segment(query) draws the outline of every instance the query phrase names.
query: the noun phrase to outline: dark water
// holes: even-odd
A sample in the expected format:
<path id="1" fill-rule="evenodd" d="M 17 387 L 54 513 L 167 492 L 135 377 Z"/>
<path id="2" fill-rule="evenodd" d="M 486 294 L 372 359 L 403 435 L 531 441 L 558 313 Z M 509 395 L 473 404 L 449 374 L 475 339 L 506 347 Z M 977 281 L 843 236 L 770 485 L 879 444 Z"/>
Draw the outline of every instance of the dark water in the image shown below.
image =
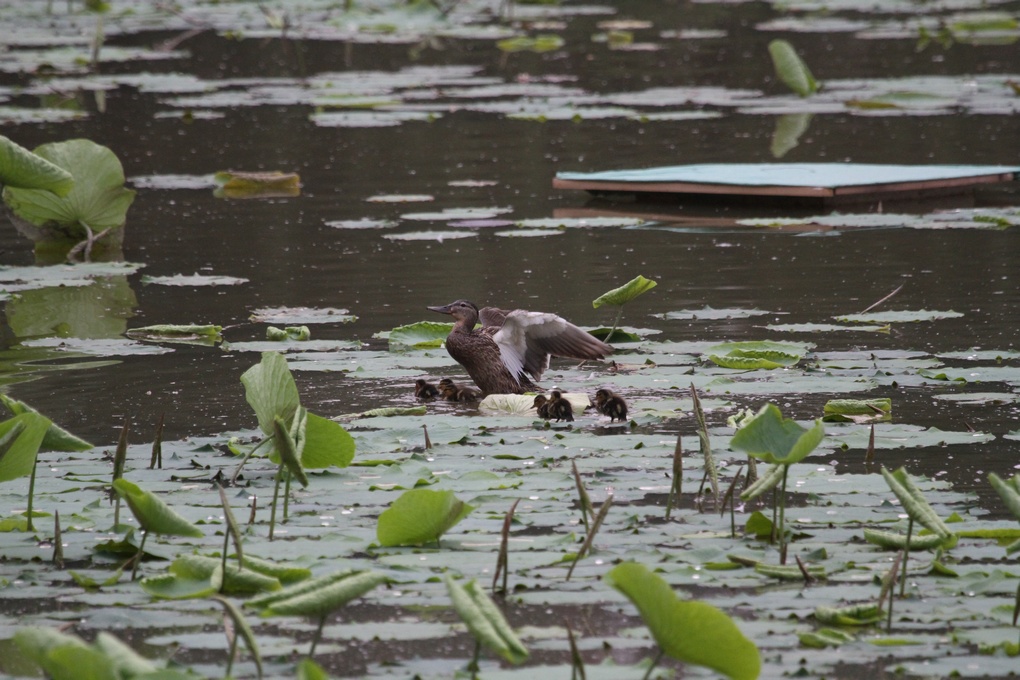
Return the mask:
<path id="1" fill-rule="evenodd" d="M 768 322 L 829 322 L 832 315 L 859 311 L 902 284 L 896 308 L 954 310 L 966 316 L 933 324 L 901 324 L 888 336 L 853 334 L 799 336 L 824 350 L 893 348 L 933 352 L 976 348 L 1017 349 L 1017 311 L 1020 307 L 1020 231 L 872 229 L 811 234 L 716 227 L 718 217 L 810 214 L 816 210 L 749 203 L 739 207 L 609 205 L 615 211 L 648 209 L 684 218 L 685 229 L 571 229 L 554 238 L 508 239 L 481 228 L 477 237 L 441 242 L 385 240 L 380 230 L 333 228 L 329 220 L 398 219 L 397 231 L 447 228 L 445 224 L 399 221 L 401 213 L 505 205 L 507 219 L 540 218 L 608 207 L 580 193 L 555 191 L 550 186 L 554 172 L 705 162 L 769 162 L 775 115 L 746 115 L 727 109 L 723 118 L 649 123 L 624 119 L 535 122 L 455 109 L 433 122 L 369 129 L 316 127 L 306 105 L 226 108 L 224 119 L 184 121 L 153 116 L 169 109 L 158 97 L 124 87 L 106 94 L 106 112 L 98 113 L 91 95 L 78 95 L 91 117 L 73 123 L 8 125 L 2 132 L 25 146 L 82 135 L 114 149 L 129 176 L 206 175 L 221 169 L 295 171 L 304 187 L 297 198 L 233 201 L 214 198 L 210 190 L 141 189 L 129 214 L 124 259 L 145 264 L 142 275 L 211 274 L 249 278 L 245 285 L 197 288 L 144 285 L 137 274 L 128 279 L 138 300 L 129 327 L 163 323 L 217 323 L 230 341 L 262 339 L 265 327 L 246 320 L 259 307 L 342 307 L 359 317 L 355 323 L 311 327 L 315 338 L 357 339 L 382 349 L 372 334 L 429 317 L 424 307 L 465 297 L 481 303 L 555 311 L 582 325 L 611 324 L 613 312 L 592 309 L 591 299 L 641 273 L 660 286 L 626 308 L 625 324 L 661 330 L 663 340 L 743 340 L 769 338 L 760 319 L 713 322 L 667 322 L 650 315 L 693 307 L 756 307 L 777 313 Z M 652 19 L 657 28 L 725 29 L 725 39 L 657 41 L 663 49 L 651 52 L 615 52 L 589 40 L 600 17 L 574 17 L 564 32 L 568 47 L 555 53 L 503 55 L 485 40 L 448 40 L 414 53 L 416 65 L 468 64 L 505 83 L 559 73 L 590 92 L 617 92 L 680 84 L 782 90 L 773 80 L 765 46 L 773 37 L 790 37 L 821 80 L 853 77 L 1007 72 L 1020 61 L 1018 46 L 956 46 L 917 52 L 914 40 L 857 40 L 843 33 L 790 35 L 754 30 L 757 23 L 775 16 L 769 6 L 619 3 L 619 17 Z M 164 411 L 170 439 L 254 426 L 238 377 L 258 356 L 180 345 L 171 354 L 119 358 L 115 365 L 83 370 L 45 372 L 7 389 L 82 436 L 109 445 L 126 417 L 143 440 Z M 826 162 L 1016 164 L 1020 119 L 1014 115 L 866 116 L 847 114 L 818 115 L 785 161 Z M 205 77 L 290 77 L 348 70 L 397 70 L 412 63 L 412 47 L 281 40 L 231 40 L 206 32 L 184 43 L 190 58 L 144 65 L 144 69 L 186 72 Z M 361 382 L 333 372 L 297 374 L 305 405 L 327 415 L 411 402 L 409 385 Z M 959 430 L 966 426 L 957 408 L 905 393 L 896 405 L 905 422 Z M 999 406 L 969 410 L 970 426 L 1000 435 L 1017 428 L 1017 409 Z M 0 264 L 31 264 L 31 246 L 8 228 L 0 232 Z M 968 484 L 989 461 L 1010 456 L 1002 439 L 953 472 Z M 955 199 L 955 205 L 1020 203 L 1015 185 Z M 432 194 L 432 203 L 398 204 L 365 202 L 375 194 Z M 114 38 L 113 44 L 151 44 L 169 35 L 150 33 Z M 791 415 L 805 417 L 817 411 L 818 400 L 790 401 Z M 107 72 L 141 70 L 139 64 L 102 66 Z M 463 179 L 492 181 L 488 186 L 450 186 Z M 29 77 L 6 75 L 8 85 Z"/>

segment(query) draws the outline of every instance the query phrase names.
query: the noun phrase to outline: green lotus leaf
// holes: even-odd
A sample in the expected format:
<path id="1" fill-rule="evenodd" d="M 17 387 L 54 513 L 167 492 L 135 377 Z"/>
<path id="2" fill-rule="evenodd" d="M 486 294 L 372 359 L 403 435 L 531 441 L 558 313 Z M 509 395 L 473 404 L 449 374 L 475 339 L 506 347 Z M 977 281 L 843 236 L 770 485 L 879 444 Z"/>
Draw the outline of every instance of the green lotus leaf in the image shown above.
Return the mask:
<path id="1" fill-rule="evenodd" d="M 907 546 L 907 534 L 864 528 L 863 533 L 864 537 L 867 542 L 885 549 L 902 550 Z M 928 535 L 922 536 L 913 533 L 910 538 L 910 550 L 931 550 L 940 547 L 949 547 L 948 543 L 955 542 L 955 536 L 948 538 L 933 533 Z"/>
<path id="2" fill-rule="evenodd" d="M 163 535 L 174 535 L 200 538 L 204 535 L 201 530 L 176 512 L 154 494 L 123 478 L 113 481 L 113 488 L 127 503 L 139 524 L 145 531 Z"/>
<path id="3" fill-rule="evenodd" d="M 906 470 L 902 467 L 891 473 L 883 466 L 881 472 L 887 483 L 911 518 L 944 540 L 952 537 L 952 532 L 937 515 L 924 496 L 911 479 Z"/>
<path id="4" fill-rule="evenodd" d="M 51 422 L 39 448 L 48 451 L 57 451 L 68 452 L 89 450 L 93 448 L 92 444 L 72 434 L 61 427 Z M 0 402 L 15 415 L 19 415 L 23 413 L 39 413 L 34 408 L 23 402 L 4 394 L 0 394 Z"/>
<path id="5" fill-rule="evenodd" d="M 390 331 L 388 337 L 390 350 L 400 350 L 410 348 L 420 349 L 441 347 L 453 327 L 453 323 L 423 321 L 395 328 Z"/>
<path id="6" fill-rule="evenodd" d="M 300 405 L 297 387 L 284 356 L 277 352 L 266 352 L 261 355 L 260 363 L 248 369 L 241 377 L 241 381 L 245 388 L 247 401 L 255 411 L 261 431 L 268 436 L 274 435 L 274 418 L 279 417 L 286 421 L 291 420 Z"/>
<path id="7" fill-rule="evenodd" d="M 66 170 L 17 144 L 5 136 L 0 135 L 0 185 L 17 188 L 49 191 L 59 196 L 66 196 L 74 186 L 74 177 Z"/>
<path id="8" fill-rule="evenodd" d="M 355 454 L 356 444 L 354 439 L 339 423 L 308 412 L 305 434 L 305 441 L 301 456 L 301 466 L 306 469 L 318 469 L 330 467 L 344 468 L 351 464 Z"/>
<path id="9" fill-rule="evenodd" d="M 290 473 L 300 482 L 303 487 L 307 487 L 309 483 L 308 477 L 302 466 L 301 459 L 301 450 L 303 446 L 303 431 L 302 422 L 307 423 L 307 411 L 300 406 L 295 414 L 295 425 L 294 429 L 289 429 L 281 417 L 274 418 L 274 436 L 275 450 Z M 294 433 L 300 435 L 295 438 Z"/>
<path id="10" fill-rule="evenodd" d="M 806 64 L 800 58 L 790 43 L 784 40 L 774 40 L 769 43 L 768 48 L 777 77 L 792 90 L 802 97 L 806 97 L 814 93 L 819 89 L 819 85 L 812 75 Z"/>
<path id="11" fill-rule="evenodd" d="M 351 574 L 319 589 L 276 600 L 263 609 L 262 616 L 286 615 L 297 616 L 320 617 L 325 616 L 353 599 L 361 596 L 387 581 L 388 577 L 382 573 L 371 571 L 359 571 Z"/>
<path id="12" fill-rule="evenodd" d="M 419 545 L 438 540 L 447 531 L 470 513 L 474 508 L 456 498 L 452 491 L 436 491 L 429 489 L 411 489 L 406 491 L 398 498 L 379 516 L 377 528 L 377 539 L 382 546 Z"/>
<path id="13" fill-rule="evenodd" d="M 443 577 L 455 610 L 478 642 L 511 663 L 520 664 L 528 658 L 529 653 L 502 614 L 486 593 L 479 587 L 476 580 L 472 580 L 463 585 L 457 583 L 447 571 Z"/>
<path id="14" fill-rule="evenodd" d="M 605 293 L 593 301 L 593 307 L 598 308 L 603 305 L 612 305 L 617 306 L 625 304 L 656 286 L 656 282 L 639 275 L 625 284 L 619 287 Z"/>
<path id="15" fill-rule="evenodd" d="M 734 680 L 754 680 L 759 676 L 761 664 L 759 652 L 755 644 L 744 635 L 730 617 L 715 607 L 704 602 L 680 600 L 670 586 L 661 578 L 639 563 L 625 562 L 615 567 L 605 575 L 604 580 L 611 586 L 625 595 L 635 605 L 656 642 L 664 653 L 677 660 L 707 667 L 728 676 Z"/>
<path id="16" fill-rule="evenodd" d="M 86 237 L 83 222 L 96 233 L 109 229 L 122 227 L 126 220 L 127 211 L 134 199 L 135 192 L 124 187 L 124 173 L 120 161 L 110 149 L 85 139 L 74 139 L 40 146 L 35 149 L 35 154 L 69 172 L 75 179 L 73 187 L 65 196 L 59 196 L 47 190 L 6 187 L 3 193 L 4 200 L 17 216 L 36 226 L 53 228 L 67 238 L 81 239 Z"/>
<path id="17" fill-rule="evenodd" d="M 1020 521 L 1020 475 L 1015 475 L 1008 479 L 1004 480 L 995 473 L 990 473 L 988 477 L 990 483 L 996 491 L 1009 511 Z"/>
<path id="18" fill-rule="evenodd" d="M 50 420 L 35 412 L 25 412 L 0 423 L 0 482 L 13 480 L 31 474 L 41 445 L 51 424 Z"/>
<path id="19" fill-rule="evenodd" d="M 813 451 L 821 442 L 824 436 L 824 429 L 820 420 L 816 420 L 812 429 L 804 428 L 793 420 L 783 418 L 779 409 L 774 404 L 767 404 L 751 419 L 742 426 L 733 437 L 730 444 L 731 448 L 743 451 L 770 464 L 778 464 L 789 465 L 800 461 Z"/>

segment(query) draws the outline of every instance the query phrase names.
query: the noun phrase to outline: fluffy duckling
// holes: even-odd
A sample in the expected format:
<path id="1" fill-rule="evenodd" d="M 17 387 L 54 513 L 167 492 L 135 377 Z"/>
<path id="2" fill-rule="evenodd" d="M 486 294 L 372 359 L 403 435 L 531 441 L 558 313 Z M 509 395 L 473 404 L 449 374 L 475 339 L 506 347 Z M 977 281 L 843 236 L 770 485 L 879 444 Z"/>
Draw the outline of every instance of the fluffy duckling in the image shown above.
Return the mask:
<path id="1" fill-rule="evenodd" d="M 612 422 L 618 419 L 622 422 L 626 420 L 627 416 L 627 405 L 623 398 L 606 388 L 598 389 L 595 395 L 595 401 L 596 409 L 604 415 L 609 416 Z"/>
<path id="2" fill-rule="evenodd" d="M 572 405 L 567 399 L 563 398 L 559 391 L 554 390 L 550 394 L 550 398 L 546 405 L 548 415 L 548 419 L 555 419 L 558 423 L 562 420 L 573 421 L 573 409 Z"/>
<path id="3" fill-rule="evenodd" d="M 538 417 L 548 420 L 550 419 L 549 408 L 549 399 L 544 395 L 540 394 L 535 397 L 534 402 Z"/>
<path id="4" fill-rule="evenodd" d="M 439 390 L 443 398 L 448 401 L 465 402 L 479 400 L 482 396 L 480 390 L 470 387 L 458 384 L 447 378 L 443 378 L 439 383 Z"/>
<path id="5" fill-rule="evenodd" d="M 434 385 L 423 379 L 417 379 L 415 382 L 415 397 L 424 401 L 428 401 L 436 398 L 440 396 L 440 390 Z"/>
<path id="6" fill-rule="evenodd" d="M 479 308 L 468 300 L 458 300 L 445 306 L 427 307 L 432 311 L 453 316 L 455 324 L 446 341 L 446 348 L 451 357 L 462 365 L 482 392 L 488 394 L 522 394 L 535 389 L 534 381 L 538 381 L 549 365 L 551 356 L 580 359 L 602 359 L 613 348 L 555 314 L 519 310 L 507 311 L 492 307 Z M 474 328 L 480 322 L 482 327 Z"/>

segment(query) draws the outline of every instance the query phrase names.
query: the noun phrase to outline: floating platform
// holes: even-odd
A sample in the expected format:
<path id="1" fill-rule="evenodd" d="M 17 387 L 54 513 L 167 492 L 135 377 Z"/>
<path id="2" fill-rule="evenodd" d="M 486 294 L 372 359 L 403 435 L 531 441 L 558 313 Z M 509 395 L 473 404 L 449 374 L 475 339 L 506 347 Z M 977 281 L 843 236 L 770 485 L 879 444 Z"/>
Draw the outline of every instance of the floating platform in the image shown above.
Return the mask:
<path id="1" fill-rule="evenodd" d="M 1012 181 L 1020 171 L 1020 166 L 964 165 L 903 165 L 836 163 L 773 163 L 733 164 L 724 163 L 672 166 L 588 173 L 558 172 L 553 180 L 553 188 L 583 190 L 600 195 L 609 194 L 662 195 L 679 197 L 709 197 L 719 201 L 755 197 L 785 199 L 818 200 L 824 203 L 875 201 L 891 198 L 902 198 L 964 192 L 978 185 Z"/>

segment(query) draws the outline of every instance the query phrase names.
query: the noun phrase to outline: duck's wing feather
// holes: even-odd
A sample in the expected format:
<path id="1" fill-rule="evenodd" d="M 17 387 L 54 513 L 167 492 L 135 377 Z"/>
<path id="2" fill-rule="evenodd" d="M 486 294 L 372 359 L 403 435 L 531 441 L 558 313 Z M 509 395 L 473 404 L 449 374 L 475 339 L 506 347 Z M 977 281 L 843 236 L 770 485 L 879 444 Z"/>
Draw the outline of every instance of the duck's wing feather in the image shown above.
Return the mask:
<path id="1" fill-rule="evenodd" d="M 502 327 L 492 335 L 499 348 L 502 361 L 515 376 L 524 371 L 538 381 L 549 365 L 551 356 L 581 359 L 593 359 L 602 358 L 613 350 L 610 346 L 555 314 L 515 310 L 506 314 Z"/>
<path id="2" fill-rule="evenodd" d="M 502 326 L 507 316 L 511 312 L 495 307 L 485 307 L 480 309 L 478 314 L 480 324 L 484 327 L 493 327 L 497 329 Z"/>

